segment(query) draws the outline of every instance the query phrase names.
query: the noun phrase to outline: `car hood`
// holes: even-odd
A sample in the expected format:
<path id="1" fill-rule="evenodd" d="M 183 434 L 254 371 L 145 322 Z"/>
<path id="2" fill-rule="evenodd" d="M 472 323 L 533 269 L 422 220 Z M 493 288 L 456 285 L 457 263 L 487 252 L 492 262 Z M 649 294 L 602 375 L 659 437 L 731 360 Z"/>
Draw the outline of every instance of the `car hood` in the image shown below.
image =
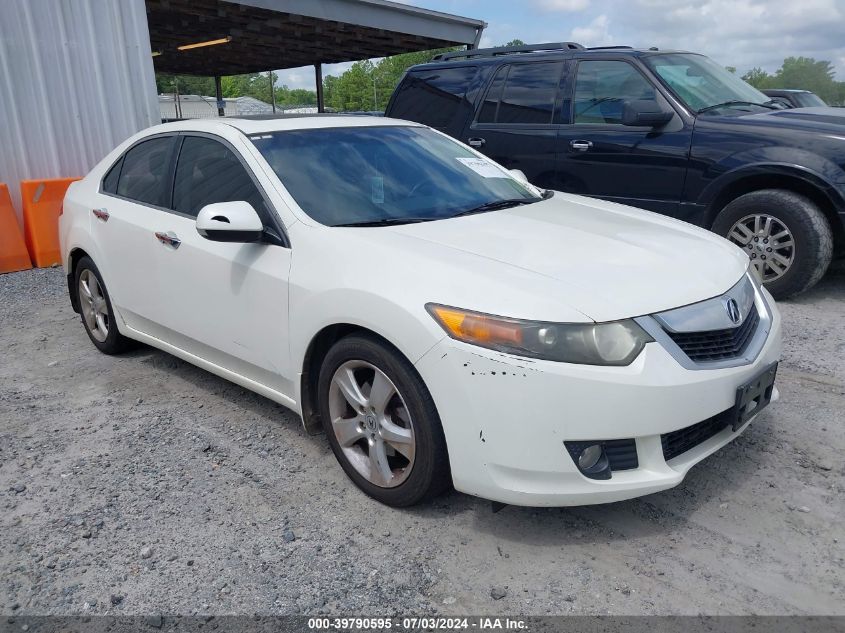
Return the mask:
<path id="1" fill-rule="evenodd" d="M 742 115 L 734 118 L 743 122 L 810 131 L 825 132 L 835 132 L 840 134 L 845 132 L 845 108 L 821 107 L 808 107 Z"/>
<path id="2" fill-rule="evenodd" d="M 558 282 L 550 286 L 561 291 L 559 301 L 596 321 L 609 321 L 662 311 L 720 295 L 733 286 L 747 270 L 748 258 L 743 252 L 722 238 L 686 223 L 622 205 L 557 192 L 551 199 L 510 209 L 445 220 L 392 227 L 387 231 L 477 256 L 477 268 L 483 269 L 485 260 L 507 265 Z"/>

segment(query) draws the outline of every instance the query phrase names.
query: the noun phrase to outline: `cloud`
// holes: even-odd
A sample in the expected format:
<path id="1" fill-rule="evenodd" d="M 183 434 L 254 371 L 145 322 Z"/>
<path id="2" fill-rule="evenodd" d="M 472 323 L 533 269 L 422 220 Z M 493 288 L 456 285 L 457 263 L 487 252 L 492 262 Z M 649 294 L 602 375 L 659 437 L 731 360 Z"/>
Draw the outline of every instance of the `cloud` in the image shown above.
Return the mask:
<path id="1" fill-rule="evenodd" d="M 609 30 L 609 20 L 606 14 L 601 14 L 594 19 L 587 25 L 573 28 L 570 34 L 570 41 L 578 42 L 588 47 L 593 46 L 599 46 L 614 45 L 614 39 Z"/>
<path id="2" fill-rule="evenodd" d="M 585 10 L 590 4 L 590 0 L 533 0 L 532 4 L 541 11 L 550 12 L 576 12 Z"/>

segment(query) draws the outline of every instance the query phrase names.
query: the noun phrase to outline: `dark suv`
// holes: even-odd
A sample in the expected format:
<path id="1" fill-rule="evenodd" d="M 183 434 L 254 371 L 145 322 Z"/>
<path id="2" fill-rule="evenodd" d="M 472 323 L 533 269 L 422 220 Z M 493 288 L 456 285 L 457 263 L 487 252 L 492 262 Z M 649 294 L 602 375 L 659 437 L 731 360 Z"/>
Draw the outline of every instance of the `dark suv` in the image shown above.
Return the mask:
<path id="1" fill-rule="evenodd" d="M 628 47 L 586 48 L 574 42 L 460 51 L 435 57 L 433 62 L 410 68 L 393 95 L 385 115 L 421 122 L 461 140 L 509 168 L 521 170 L 532 183 L 545 188 L 597 197 L 647 209 L 707 227 L 745 248 L 760 275 L 776 298 L 783 298 L 809 288 L 823 276 L 835 251 L 842 252 L 845 238 L 845 110 L 830 108 L 786 110 L 705 56 L 685 52 L 632 49 Z"/>

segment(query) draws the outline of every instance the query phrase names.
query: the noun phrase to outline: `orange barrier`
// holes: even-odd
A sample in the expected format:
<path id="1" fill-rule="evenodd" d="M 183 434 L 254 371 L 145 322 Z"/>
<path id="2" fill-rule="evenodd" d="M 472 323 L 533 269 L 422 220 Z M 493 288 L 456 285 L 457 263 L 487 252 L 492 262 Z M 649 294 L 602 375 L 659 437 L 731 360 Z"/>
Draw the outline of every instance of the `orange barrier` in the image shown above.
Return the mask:
<path id="1" fill-rule="evenodd" d="M 26 180 L 21 182 L 21 192 L 25 243 L 35 267 L 47 267 L 61 263 L 58 230 L 58 217 L 61 212 L 63 199 L 68 186 L 79 178 L 64 178 L 60 179 Z"/>
<path id="2" fill-rule="evenodd" d="M 5 184 L 0 183 L 0 273 L 11 272 L 30 269 L 32 267 L 15 211 L 12 204 L 8 188 Z"/>

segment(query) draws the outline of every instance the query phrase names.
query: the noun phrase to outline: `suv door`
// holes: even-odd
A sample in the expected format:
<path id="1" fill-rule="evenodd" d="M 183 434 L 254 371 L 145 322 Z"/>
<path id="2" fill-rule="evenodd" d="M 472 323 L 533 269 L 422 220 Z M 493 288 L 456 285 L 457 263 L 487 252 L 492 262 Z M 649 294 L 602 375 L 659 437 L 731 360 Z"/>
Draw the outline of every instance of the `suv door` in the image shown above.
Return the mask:
<path id="1" fill-rule="evenodd" d="M 173 183 L 172 212 L 163 215 L 155 230 L 172 238 L 156 243 L 157 291 L 160 297 L 153 319 L 165 329 L 168 342 L 201 358 L 288 396 L 293 396 L 293 375 L 290 368 L 288 342 L 288 277 L 291 257 L 290 248 L 268 243 L 233 243 L 212 241 L 199 236 L 194 219 L 202 208 L 211 203 L 243 200 L 250 203 L 268 227 L 282 235 L 281 226 L 247 162 L 232 146 L 219 137 L 197 133 L 187 133 L 180 138 Z"/>
<path id="2" fill-rule="evenodd" d="M 559 129 L 559 166 L 561 185 L 564 191 L 598 197 L 674 216 L 679 214 L 693 130 L 678 115 L 662 128 L 622 126 L 622 115 L 625 102 L 629 100 L 654 100 L 662 109 L 671 110 L 671 106 L 648 77 L 629 61 L 618 59 L 579 59 L 567 89 L 572 98 L 566 124 Z"/>
<path id="3" fill-rule="evenodd" d="M 175 135 L 161 135 L 146 139 L 130 147 L 105 175 L 101 184 L 97 208 L 92 209 L 91 226 L 94 239 L 99 251 L 96 263 L 102 274 L 113 304 L 123 321 L 131 328 L 153 335 L 148 320 L 155 310 L 155 305 L 159 300 L 154 282 L 155 274 L 153 259 L 156 245 L 154 233 L 161 219 L 168 216 L 170 181 Z"/>
<path id="4" fill-rule="evenodd" d="M 521 170 L 532 184 L 546 188 L 559 189 L 556 171 L 558 124 L 555 117 L 560 110 L 560 87 L 565 61 L 538 61 L 506 64 L 499 67 L 490 83 L 474 119 L 467 127 L 460 139 L 506 167 Z"/>

